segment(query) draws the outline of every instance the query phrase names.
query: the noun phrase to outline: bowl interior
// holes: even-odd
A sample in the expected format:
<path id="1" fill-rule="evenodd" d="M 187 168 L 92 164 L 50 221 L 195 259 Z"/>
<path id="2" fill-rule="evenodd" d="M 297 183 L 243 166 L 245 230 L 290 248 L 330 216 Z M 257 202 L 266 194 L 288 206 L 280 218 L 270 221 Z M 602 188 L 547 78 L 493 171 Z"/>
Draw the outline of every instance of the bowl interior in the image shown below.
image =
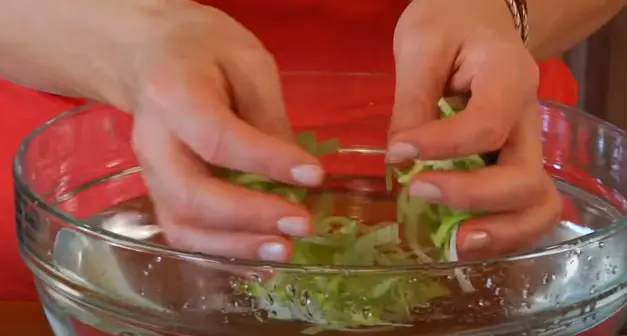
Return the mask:
<path id="1" fill-rule="evenodd" d="M 449 293 L 424 302 L 408 302 L 407 307 L 411 312 L 404 321 L 384 321 L 404 324 L 391 326 L 399 333 L 427 335 L 470 331 L 488 333 L 496 326 L 510 325 L 512 333 L 531 330 L 529 324 L 568 331 L 567 336 L 597 323 L 618 310 L 625 300 L 623 285 L 627 280 L 627 233 L 623 224 L 616 222 L 625 216 L 626 176 L 623 133 L 584 114 L 551 104 L 543 106 L 545 162 L 563 196 L 565 209 L 561 224 L 536 247 L 548 248 L 538 253 L 472 264 L 453 264 L 440 267 L 387 270 L 375 269 L 307 269 L 300 267 L 277 267 L 181 253 L 157 247 L 166 241 L 157 235 L 151 242 L 135 242 L 101 231 L 98 226 L 113 213 L 141 213 L 145 223 L 152 223 L 152 209 L 130 143 L 131 117 L 105 106 L 95 105 L 60 118 L 34 135 L 19 153 L 16 168 L 18 226 L 22 251 L 26 261 L 41 280 L 40 288 L 53 310 L 69 312 L 83 321 L 104 318 L 91 308 L 107 311 L 128 323 L 154 324 L 165 330 L 177 330 L 186 335 L 196 335 L 213 328 L 213 335 L 254 335 L 259 321 L 295 335 L 311 324 L 305 320 L 280 321 L 272 318 L 258 297 L 237 296 L 232 285 L 267 273 L 327 279 L 340 276 L 353 288 L 363 288 L 364 283 L 381 283 L 398 276 L 412 288 L 425 283 L 439 283 Z M 373 149 L 384 148 L 386 118 L 369 117 L 351 128 L 339 124 L 315 128 L 321 138 L 338 138 L 345 151 L 324 158 L 323 162 L 331 174 L 326 187 L 337 193 L 341 202 L 338 212 L 369 222 L 394 219 L 394 201 L 384 191 L 382 154 Z M 457 275 L 461 272 L 471 283 L 476 291 L 466 292 L 460 289 Z M 583 315 L 590 317 L 582 324 L 572 324 L 572 320 Z M 583 309 L 595 305 L 595 316 Z M 570 326 L 564 330 L 562 323 L 554 323 L 557 317 Z M 372 329 L 372 333 L 386 333 L 390 330 Z M 341 318 L 330 316 L 326 322 Z"/>

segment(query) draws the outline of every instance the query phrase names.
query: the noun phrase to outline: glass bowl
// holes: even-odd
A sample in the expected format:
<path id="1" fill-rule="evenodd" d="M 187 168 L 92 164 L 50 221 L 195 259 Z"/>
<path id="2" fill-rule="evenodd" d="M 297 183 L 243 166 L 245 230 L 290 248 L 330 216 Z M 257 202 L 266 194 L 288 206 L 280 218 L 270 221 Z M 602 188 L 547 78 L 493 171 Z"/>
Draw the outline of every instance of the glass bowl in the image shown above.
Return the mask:
<path id="1" fill-rule="evenodd" d="M 324 335 L 340 335 L 357 331 L 377 335 L 528 335 L 615 335 L 624 321 L 627 298 L 627 227 L 624 217 L 627 210 L 627 159 L 625 134 L 617 128 L 580 111 L 544 101 L 539 111 L 544 117 L 545 164 L 563 195 L 565 208 L 562 223 L 531 252 L 481 262 L 432 264 L 407 267 L 306 267 L 199 255 L 168 248 L 159 236 L 143 242 L 103 229 L 102 224 L 115 215 L 137 215 L 149 223 L 153 212 L 130 142 L 132 117 L 102 104 L 92 104 L 69 111 L 39 128 L 25 140 L 17 154 L 14 168 L 19 242 L 23 258 L 33 272 L 43 306 L 56 335 L 197 336 L 298 334 L 320 332 L 309 323 L 316 316 L 311 298 L 325 293 L 313 293 L 292 287 L 294 305 L 302 316 L 281 320 L 274 319 L 265 299 L 239 293 L 240 284 L 263 281 L 259 275 L 279 274 L 325 281 L 342 278 L 355 289 L 362 285 L 364 291 L 376 290 L 377 285 L 395 279 L 410 289 L 436 282 L 449 290 L 422 302 L 406 303 L 407 317 L 404 321 L 382 321 L 379 325 L 322 330 Z M 393 78 L 387 75 L 370 75 L 366 81 L 361 74 L 321 74 L 284 76 L 286 102 L 299 129 L 315 130 L 321 139 L 338 138 L 342 149 L 322 159 L 330 175 L 325 187 L 339 193 L 342 203 L 339 212 L 368 221 L 388 214 L 391 201 L 380 196 L 384 186 L 382 157 L 392 99 Z M 460 273 L 472 283 L 473 291 L 460 291 L 455 282 Z M 323 316 L 327 323 L 339 322 L 343 315 Z M 322 116 L 298 119 L 308 111 L 316 111 Z M 363 310 L 364 320 L 372 312 Z"/>

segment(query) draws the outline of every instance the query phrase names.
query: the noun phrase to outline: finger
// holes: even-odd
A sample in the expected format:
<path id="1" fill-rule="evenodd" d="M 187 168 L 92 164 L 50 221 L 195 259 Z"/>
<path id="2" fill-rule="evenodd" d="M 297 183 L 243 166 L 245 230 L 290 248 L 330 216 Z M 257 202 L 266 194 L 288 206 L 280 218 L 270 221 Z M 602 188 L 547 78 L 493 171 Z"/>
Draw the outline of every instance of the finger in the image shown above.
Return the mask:
<path id="1" fill-rule="evenodd" d="M 178 223 L 166 223 L 163 224 L 168 242 L 171 246 L 187 251 L 197 252 L 209 255 L 216 255 L 233 258 L 256 259 L 278 262 L 284 262 L 290 259 L 291 253 L 291 245 L 288 239 L 279 236 L 265 235 L 260 235 L 244 232 L 235 232 L 202 228 L 195 225 L 186 225 Z"/>
<path id="2" fill-rule="evenodd" d="M 535 77 L 510 69 L 511 65 L 507 60 L 493 61 L 489 66 L 479 70 L 471 84 L 472 96 L 465 109 L 453 117 L 429 122 L 421 127 L 397 134 L 390 142 L 395 143 L 407 143 L 418 149 L 421 158 L 434 160 L 461 157 L 481 153 L 485 153 L 499 150 L 504 144 L 512 127 L 519 119 L 526 108 L 535 102 L 535 85 L 527 77 Z"/>
<path id="3" fill-rule="evenodd" d="M 438 118 L 439 112 L 437 102 L 443 94 L 457 51 L 451 44 L 447 44 L 442 36 L 433 32 L 423 34 L 419 37 L 399 33 L 400 29 L 397 29 L 395 40 L 396 83 L 394 108 L 389 133 L 391 139 L 386 157 L 387 163 L 397 163 L 417 156 L 420 149 L 414 142 L 401 141 L 407 137 L 396 138 L 400 135 L 412 132 L 427 122 Z M 405 27 L 404 32 L 411 28 Z"/>
<path id="4" fill-rule="evenodd" d="M 562 212 L 562 202 L 558 192 L 551 179 L 542 168 L 542 148 L 540 139 L 541 129 L 541 115 L 534 109 L 530 109 L 522 120 L 514 130 L 508 144 L 504 149 L 500 158 L 499 166 L 489 168 L 495 171 L 500 170 L 504 172 L 506 167 L 528 167 L 515 175 L 510 176 L 510 184 L 514 188 L 514 181 L 518 179 L 526 180 L 529 185 L 527 196 L 514 192 L 511 188 L 509 193 L 505 191 L 501 194 L 496 193 L 485 199 L 489 203 L 489 197 L 495 202 L 508 202 L 503 199 L 509 199 L 513 207 L 517 199 L 520 203 L 517 208 L 523 210 L 508 212 L 503 212 L 474 219 L 464 223 L 461 227 L 458 234 L 459 249 L 464 258 L 483 258 L 505 253 L 513 253 L 529 247 L 539 238 L 557 224 Z M 494 180 L 488 186 L 507 182 L 504 180 Z M 525 171 L 528 177 L 523 177 Z"/>
<path id="5" fill-rule="evenodd" d="M 544 172 L 532 173 L 524 166 L 493 166 L 470 171 L 431 171 L 418 174 L 410 186 L 410 196 L 422 198 L 434 203 L 445 204 L 456 209 L 474 212 L 485 211 L 495 212 L 519 209 L 529 206 L 537 202 L 537 196 L 545 190 L 542 184 L 548 182 L 542 178 L 539 182 L 537 175 Z"/>
<path id="6" fill-rule="evenodd" d="M 170 215 L 173 221 L 192 222 L 199 226 L 216 230 L 243 231 L 267 234 L 281 234 L 293 236 L 308 236 L 311 231 L 311 221 L 308 211 L 302 206 L 288 201 L 280 197 L 249 190 L 210 177 L 205 164 L 194 156 L 157 120 L 150 118 L 139 118 L 135 123 L 134 140 L 139 159 L 142 164 L 145 179 L 157 208 Z"/>
<path id="7" fill-rule="evenodd" d="M 189 148 L 207 162 L 219 166 L 246 172 L 255 173 L 280 181 L 308 186 L 317 186 L 323 181 L 323 171 L 317 159 L 294 144 L 267 135 L 241 120 L 228 109 L 220 82 L 215 73 L 182 73 L 178 71 L 168 71 L 169 76 L 155 76 L 149 84 L 142 109 L 156 111 Z"/>
<path id="8" fill-rule="evenodd" d="M 256 128 L 265 133 L 284 140 L 293 142 L 295 138 L 285 108 L 277 66 L 272 56 L 260 47 L 254 51 L 241 52 L 234 56 L 222 61 L 222 68 L 230 85 L 237 114 Z"/>
<path id="9" fill-rule="evenodd" d="M 538 206 L 516 213 L 504 213 L 484 216 L 470 220 L 461 225 L 457 237 L 458 243 L 457 247 L 462 260 L 471 260 L 483 258 L 488 258 L 521 251 L 530 248 L 532 243 L 536 241 L 558 224 L 561 212 L 561 201 L 557 192 L 553 189 L 547 189 L 547 194 L 543 198 L 538 200 Z"/>
<path id="10" fill-rule="evenodd" d="M 540 115 L 533 107 L 526 112 L 526 117 L 514 127 L 507 145 L 502 151 L 497 165 L 469 171 L 430 171 L 418 174 L 410 186 L 410 195 L 426 199 L 435 202 L 445 204 L 457 209 L 475 212 L 480 211 L 488 211 L 495 212 L 522 209 L 537 203 L 538 198 L 542 196 L 552 184 L 543 168 L 540 135 L 541 130 Z"/>

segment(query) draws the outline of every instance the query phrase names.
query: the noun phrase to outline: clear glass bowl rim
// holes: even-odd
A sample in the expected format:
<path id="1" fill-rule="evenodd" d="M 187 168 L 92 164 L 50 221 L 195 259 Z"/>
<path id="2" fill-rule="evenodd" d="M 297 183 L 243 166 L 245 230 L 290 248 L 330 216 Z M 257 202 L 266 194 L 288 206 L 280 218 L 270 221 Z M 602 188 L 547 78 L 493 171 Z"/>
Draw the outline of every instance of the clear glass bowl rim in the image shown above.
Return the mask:
<path id="1" fill-rule="evenodd" d="M 238 259 L 188 252 L 172 248 L 131 239 L 88 224 L 62 211 L 47 203 L 42 196 L 32 190 L 21 174 L 21 163 L 28 151 L 29 146 L 39 135 L 60 121 L 96 107 L 104 107 L 108 106 L 97 102 L 90 102 L 64 112 L 40 126 L 27 136 L 22 142 L 16 153 L 13 165 L 13 172 L 16 191 L 43 212 L 48 215 L 70 225 L 76 230 L 92 237 L 97 238 L 109 244 L 141 253 L 157 255 L 184 261 L 206 263 L 225 266 L 240 267 L 256 269 L 270 269 L 278 271 L 301 271 L 326 273 L 345 272 L 349 271 L 359 273 L 436 271 L 449 270 L 457 268 L 472 268 L 478 266 L 484 267 L 505 262 L 510 262 L 528 260 L 566 253 L 601 242 L 606 238 L 627 230 L 627 217 L 621 217 L 603 228 L 586 235 L 570 240 L 536 251 L 515 254 L 497 258 L 465 262 L 444 262 L 420 264 L 407 266 L 345 266 L 323 265 L 298 265 L 286 263 L 271 262 L 249 259 Z M 540 106 L 551 109 L 556 109 L 563 113 L 580 118 L 587 118 L 610 131 L 625 138 L 625 132 L 612 124 L 579 109 L 548 100 L 540 100 Z"/>

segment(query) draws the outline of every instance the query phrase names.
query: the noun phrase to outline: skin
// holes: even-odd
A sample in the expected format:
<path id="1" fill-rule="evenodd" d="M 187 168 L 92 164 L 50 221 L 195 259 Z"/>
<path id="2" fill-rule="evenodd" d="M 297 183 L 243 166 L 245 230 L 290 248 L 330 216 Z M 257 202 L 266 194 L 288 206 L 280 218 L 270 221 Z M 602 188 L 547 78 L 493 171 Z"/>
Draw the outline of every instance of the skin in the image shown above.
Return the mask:
<path id="1" fill-rule="evenodd" d="M 134 145 L 168 240 L 176 247 L 211 254 L 282 261 L 289 258 L 291 246 L 285 236 L 305 236 L 311 232 L 311 217 L 305 209 L 281 199 L 220 182 L 210 176 L 206 163 L 264 175 L 281 181 L 304 186 L 318 186 L 324 174 L 318 160 L 296 147 L 283 105 L 276 63 L 253 34 L 222 11 L 183 0 L 136 0 L 120 2 L 105 0 L 58 0 L 51 2 L 28 0 L 7 0 L 0 2 L 0 76 L 40 90 L 97 99 L 135 114 Z M 626 5 L 624 0 L 529 0 L 531 35 L 528 48 L 524 47 L 504 0 L 414 0 L 399 20 L 395 35 L 394 49 L 398 78 L 387 160 L 391 163 L 411 158 L 441 159 L 501 149 L 500 161 L 494 166 L 471 172 L 431 172 L 418 175 L 412 186 L 412 194 L 460 208 L 488 212 L 485 216 L 464 224 L 458 233 L 459 248 L 465 259 L 516 251 L 552 227 L 560 213 L 560 200 L 542 165 L 540 116 L 537 112 L 538 60 L 557 54 L 593 32 Z M 436 101 L 446 93 L 456 94 L 473 92 L 467 106 L 457 117 L 437 121 Z M 47 14 L 35 17 L 35 11 Z"/>

